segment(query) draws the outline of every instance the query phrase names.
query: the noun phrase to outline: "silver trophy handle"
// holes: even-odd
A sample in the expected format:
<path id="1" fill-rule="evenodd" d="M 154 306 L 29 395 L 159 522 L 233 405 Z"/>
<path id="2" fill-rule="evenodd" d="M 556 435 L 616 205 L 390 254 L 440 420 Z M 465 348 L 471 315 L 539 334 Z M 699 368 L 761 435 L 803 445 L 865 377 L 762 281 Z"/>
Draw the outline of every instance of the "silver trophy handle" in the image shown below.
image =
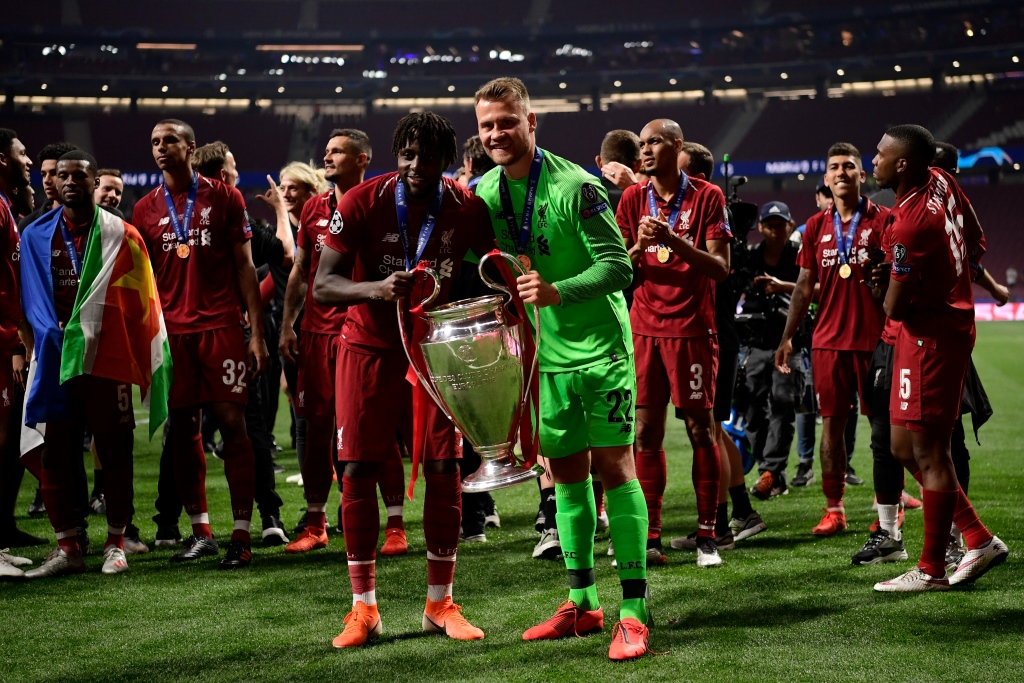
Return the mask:
<path id="1" fill-rule="evenodd" d="M 535 344 L 538 349 L 529 373 L 525 378 L 525 385 L 524 398 L 520 405 L 520 411 L 529 398 L 529 388 L 532 382 L 532 377 L 536 373 L 539 360 L 539 351 L 541 340 L 541 332 L 539 310 L 538 306 L 533 306 Z M 491 279 L 484 270 L 484 263 L 495 254 L 487 253 L 480 260 L 478 266 L 478 272 L 483 282 L 492 289 L 503 292 L 511 298 L 512 294 L 504 285 Z M 516 257 L 506 252 L 498 252 L 500 256 L 510 262 L 520 275 L 526 275 L 527 271 Z M 523 332 L 529 333 L 528 329 Z"/>
<path id="2" fill-rule="evenodd" d="M 406 342 L 407 336 L 404 329 L 403 301 L 399 300 L 396 304 L 396 311 L 402 347 L 418 380 L 446 417 L 451 421 L 452 418 L 433 386 L 420 372 L 410 355 Z M 435 270 L 428 267 L 422 271 L 433 280 L 434 286 L 432 293 L 420 302 L 420 306 L 426 306 L 433 302 L 441 292 L 440 280 Z"/>

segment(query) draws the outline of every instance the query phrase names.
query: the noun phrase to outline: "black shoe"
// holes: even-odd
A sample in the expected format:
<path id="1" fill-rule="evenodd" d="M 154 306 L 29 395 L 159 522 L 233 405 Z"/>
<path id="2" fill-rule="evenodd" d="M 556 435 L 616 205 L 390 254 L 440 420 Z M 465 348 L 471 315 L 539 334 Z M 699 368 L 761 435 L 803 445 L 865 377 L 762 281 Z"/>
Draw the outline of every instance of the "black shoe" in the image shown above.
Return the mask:
<path id="1" fill-rule="evenodd" d="M 139 528 L 132 523 L 128 523 L 125 528 L 124 537 L 141 543 L 140 532 Z"/>
<path id="2" fill-rule="evenodd" d="M 848 466 L 846 472 L 846 476 L 845 480 L 847 485 L 855 486 L 864 485 L 864 480 L 857 476 L 852 466 Z"/>
<path id="3" fill-rule="evenodd" d="M 0 535 L 0 548 L 15 548 L 46 545 L 50 542 L 45 539 L 36 537 L 15 527 Z"/>
<path id="4" fill-rule="evenodd" d="M 87 530 L 86 528 L 80 527 L 77 530 L 78 540 L 82 555 L 88 555 L 90 551 L 91 545 Z"/>
<path id="5" fill-rule="evenodd" d="M 265 546 L 277 546 L 286 544 L 290 542 L 282 524 L 276 516 L 270 515 L 262 516 L 262 541 Z"/>
<path id="6" fill-rule="evenodd" d="M 947 576 L 952 576 L 965 556 L 965 550 L 957 537 L 951 534 L 945 555 L 946 569 Z"/>
<path id="7" fill-rule="evenodd" d="M 215 442 L 211 440 L 203 440 L 203 445 L 204 453 L 209 454 L 213 454 L 215 447 Z"/>
<path id="8" fill-rule="evenodd" d="M 902 539 L 894 540 L 885 529 L 880 529 L 871 535 L 861 550 L 852 557 L 852 564 L 857 566 L 866 565 L 871 565 L 879 563 L 904 561 L 908 559 L 908 555 L 905 549 Z"/>
<path id="9" fill-rule="evenodd" d="M 776 497 L 782 495 L 788 495 L 789 491 L 786 480 L 786 476 L 784 472 L 780 472 L 777 476 L 771 490 L 770 497 Z"/>
<path id="10" fill-rule="evenodd" d="M 105 516 L 107 508 L 104 495 L 102 494 L 98 494 L 91 497 L 89 504 L 90 514 L 101 516 Z"/>
<path id="11" fill-rule="evenodd" d="M 171 562 L 181 562 L 195 560 L 204 556 L 215 555 L 219 553 L 219 547 L 215 539 L 193 535 L 184 541 L 183 548 L 180 552 L 171 557 Z"/>
<path id="12" fill-rule="evenodd" d="M 813 463 L 800 463 L 799 465 L 796 474 L 789 483 L 795 487 L 803 487 L 815 482 L 815 477 L 813 469 Z"/>
<path id="13" fill-rule="evenodd" d="M 337 516 L 337 525 L 333 530 L 328 522 L 326 530 L 329 535 L 343 536 L 344 532 L 343 523 L 342 506 L 339 504 Z"/>
<path id="14" fill-rule="evenodd" d="M 180 531 L 176 523 L 171 525 L 158 525 L 158 527 L 154 543 L 154 547 L 174 547 L 180 544 L 182 539 Z"/>
<path id="15" fill-rule="evenodd" d="M 41 490 L 37 489 L 35 496 L 33 500 L 28 507 L 27 514 L 31 517 L 41 517 L 46 515 L 46 509 L 41 497 Z"/>
<path id="16" fill-rule="evenodd" d="M 308 511 L 304 507 L 303 513 L 295 527 L 293 529 L 293 536 L 297 537 L 301 535 L 305 529 L 307 525 L 308 515 Z"/>
<path id="17" fill-rule="evenodd" d="M 224 447 L 224 443 L 225 442 L 221 441 L 216 443 L 211 453 L 216 459 L 223 461 L 224 459 L 223 455 Z"/>
<path id="18" fill-rule="evenodd" d="M 280 465 L 275 463 L 273 466 L 273 470 L 275 474 L 279 474 L 283 473 L 287 471 L 286 468 Z"/>
<path id="19" fill-rule="evenodd" d="M 546 518 L 543 507 L 543 503 L 540 504 L 535 520 L 535 529 L 537 533 L 543 533 L 545 529 L 546 525 Z"/>
<path id="20" fill-rule="evenodd" d="M 239 540 L 232 540 L 228 543 L 225 555 L 221 560 L 219 564 L 219 569 L 228 570 L 245 568 L 250 566 L 252 557 L 250 547 Z"/>

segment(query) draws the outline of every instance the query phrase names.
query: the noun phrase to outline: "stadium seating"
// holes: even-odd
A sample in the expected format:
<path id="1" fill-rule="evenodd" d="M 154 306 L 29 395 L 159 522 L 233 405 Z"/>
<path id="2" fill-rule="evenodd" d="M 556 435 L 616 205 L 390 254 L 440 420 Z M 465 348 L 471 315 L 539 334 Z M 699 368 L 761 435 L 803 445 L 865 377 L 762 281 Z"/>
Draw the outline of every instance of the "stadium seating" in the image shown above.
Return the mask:
<path id="1" fill-rule="evenodd" d="M 994 91 L 989 94 L 984 106 L 962 125 L 953 137 L 952 143 L 960 147 L 974 147 L 981 138 L 1001 131 L 1006 127 L 1024 120 L 1024 90 L 1008 90 L 1006 91 Z M 1012 145 L 1024 145 L 1024 126 L 1020 131 L 1008 139 L 1005 144 Z"/>

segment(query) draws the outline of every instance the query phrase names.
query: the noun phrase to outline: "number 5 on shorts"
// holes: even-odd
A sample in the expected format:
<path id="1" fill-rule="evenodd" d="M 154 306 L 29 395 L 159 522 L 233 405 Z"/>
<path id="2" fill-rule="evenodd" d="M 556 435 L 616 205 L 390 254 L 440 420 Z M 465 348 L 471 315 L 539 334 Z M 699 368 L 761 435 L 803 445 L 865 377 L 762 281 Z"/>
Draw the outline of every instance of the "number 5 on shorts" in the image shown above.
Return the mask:
<path id="1" fill-rule="evenodd" d="M 906 368 L 901 368 L 899 376 L 899 394 L 901 399 L 909 399 L 911 391 L 910 369 Z"/>

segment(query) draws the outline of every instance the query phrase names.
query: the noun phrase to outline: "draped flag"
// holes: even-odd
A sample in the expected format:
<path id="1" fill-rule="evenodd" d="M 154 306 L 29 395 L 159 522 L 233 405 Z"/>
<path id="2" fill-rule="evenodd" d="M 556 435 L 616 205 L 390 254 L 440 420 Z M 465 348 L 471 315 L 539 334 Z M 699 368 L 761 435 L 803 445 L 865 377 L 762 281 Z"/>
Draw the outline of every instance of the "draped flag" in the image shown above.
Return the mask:
<path id="1" fill-rule="evenodd" d="M 152 266 L 146 247 L 138 231 L 125 221 L 97 207 L 82 261 L 79 287 L 70 321 L 61 330 L 54 306 L 51 266 L 52 243 L 62 208 L 49 211 L 24 230 L 21 240 L 21 271 L 23 310 L 35 333 L 34 356 L 38 366 L 26 402 L 26 424 L 33 425 L 68 417 L 67 380 L 85 373 L 139 386 L 150 416 L 149 429 L 150 439 L 167 416 L 167 402 L 173 372 L 166 330 Z"/>

